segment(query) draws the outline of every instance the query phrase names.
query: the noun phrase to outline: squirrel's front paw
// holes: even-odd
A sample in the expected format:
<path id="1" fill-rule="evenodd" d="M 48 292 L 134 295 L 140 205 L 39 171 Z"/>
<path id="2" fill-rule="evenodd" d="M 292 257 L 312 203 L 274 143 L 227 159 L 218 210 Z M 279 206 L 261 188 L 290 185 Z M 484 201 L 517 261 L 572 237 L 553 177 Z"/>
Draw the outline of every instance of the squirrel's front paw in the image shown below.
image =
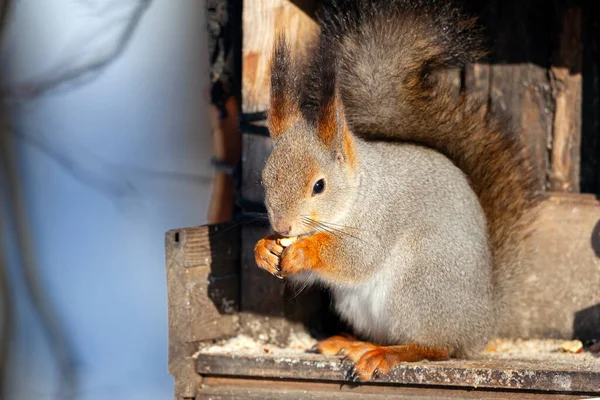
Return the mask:
<path id="1" fill-rule="evenodd" d="M 276 235 L 270 235 L 258 241 L 255 247 L 255 260 L 258 267 L 281 279 L 282 279 L 282 275 L 280 273 L 280 257 L 284 248 L 277 240 L 281 238 Z"/>
<path id="2" fill-rule="evenodd" d="M 315 242 L 316 238 L 313 236 L 299 239 L 284 250 L 280 262 L 280 272 L 283 277 L 298 273 L 304 270 L 311 270 L 316 268 L 320 261 L 320 256 L 318 250 L 318 246 L 315 246 Z"/>

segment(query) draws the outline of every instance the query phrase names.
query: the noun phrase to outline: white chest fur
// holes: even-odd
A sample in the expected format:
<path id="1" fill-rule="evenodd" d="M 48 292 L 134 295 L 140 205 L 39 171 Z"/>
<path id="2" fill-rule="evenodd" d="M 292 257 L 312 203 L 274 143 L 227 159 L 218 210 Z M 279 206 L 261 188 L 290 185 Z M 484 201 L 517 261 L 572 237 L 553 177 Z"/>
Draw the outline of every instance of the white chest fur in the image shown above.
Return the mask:
<path id="1" fill-rule="evenodd" d="M 366 336 L 371 340 L 379 342 L 387 342 L 390 338 L 390 322 L 393 321 L 387 301 L 389 292 L 392 287 L 392 283 L 390 279 L 385 279 L 380 273 L 374 275 L 367 281 L 359 285 L 347 286 L 337 286 L 332 288 L 335 306 L 340 315 L 359 333 Z"/>

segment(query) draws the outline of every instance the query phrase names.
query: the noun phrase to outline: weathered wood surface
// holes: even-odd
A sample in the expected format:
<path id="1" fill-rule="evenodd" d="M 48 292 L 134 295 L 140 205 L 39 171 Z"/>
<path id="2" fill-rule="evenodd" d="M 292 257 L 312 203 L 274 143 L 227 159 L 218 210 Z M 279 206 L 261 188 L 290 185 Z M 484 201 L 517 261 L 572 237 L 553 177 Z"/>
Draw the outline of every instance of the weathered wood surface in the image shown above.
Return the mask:
<path id="1" fill-rule="evenodd" d="M 273 46 L 277 33 L 284 32 L 295 54 L 302 57 L 304 47 L 316 31 L 316 23 L 305 11 L 315 8 L 312 1 L 297 1 L 293 3 L 286 0 L 249 0 L 243 2 L 243 33 L 242 111 L 247 114 L 267 111 L 269 101 L 270 74 L 269 65 Z M 283 282 L 258 269 L 255 264 L 253 251 L 256 241 L 269 233 L 268 228 L 244 226 L 242 237 L 242 285 L 241 289 L 242 325 L 250 334 L 267 336 L 274 343 L 284 344 L 290 328 L 284 316 L 285 290 Z M 241 195 L 245 200 L 259 203 L 264 200 L 264 193 L 260 181 L 260 173 L 273 145 L 270 138 L 245 134 L 243 138 L 242 172 Z"/>
<path id="2" fill-rule="evenodd" d="M 237 310 L 239 306 L 239 230 L 227 224 L 173 230 L 166 233 L 165 240 L 167 270 L 169 334 L 169 371 L 175 378 L 175 398 L 193 398 L 200 380 L 194 369 L 192 355 L 196 350 L 198 341 L 227 337 L 236 334 L 238 327 Z"/>
<path id="3" fill-rule="evenodd" d="M 578 337 L 585 340 L 600 337 L 600 203 L 592 196 L 550 193 L 543 204 L 536 232 L 527 244 L 531 257 L 522 295 L 530 305 L 517 316 L 528 322 L 523 337 Z M 235 268 L 225 260 L 235 261 L 235 249 L 227 246 L 226 240 L 237 240 L 226 235 L 218 235 L 211 241 L 205 227 L 171 231 L 167 235 L 170 335 L 170 371 L 188 369 L 185 374 L 179 373 L 180 392 L 190 393 L 198 376 L 189 373 L 190 357 L 195 350 L 193 343 L 209 338 L 222 336 L 235 332 L 235 315 L 227 315 L 227 310 L 220 309 L 207 294 L 207 265 L 218 266 L 232 279 L 239 279 L 245 275 L 235 275 Z M 530 363 L 515 361 L 505 365 L 486 361 L 454 362 L 437 364 L 431 363 L 408 366 L 381 381 L 411 384 L 479 386 L 489 388 L 556 390 L 565 385 L 576 391 L 592 391 L 587 385 L 591 382 L 599 388 L 600 365 L 596 366 L 592 375 L 588 365 L 561 365 L 549 363 Z M 267 357 L 253 364 L 252 358 L 237 357 L 235 362 L 229 362 L 226 358 L 201 355 L 196 362 L 197 373 L 212 375 L 237 375 L 271 378 L 338 380 L 346 372 L 336 359 L 321 358 L 317 355 L 307 355 L 298 360 L 288 357 L 287 363 L 276 357 Z M 268 341 L 284 345 L 291 325 L 286 318 L 283 286 L 276 299 L 264 297 L 273 291 L 267 284 L 275 279 L 262 271 L 246 284 L 246 306 L 253 311 L 252 317 L 241 321 L 242 331 L 255 337 L 265 333 L 263 323 L 269 326 Z M 242 268 L 257 269 L 252 258 L 242 260 Z M 305 375 L 297 375 L 297 368 L 303 371 L 306 365 L 310 366 Z M 257 237 L 248 236 L 248 243 L 253 243 L 261 235 L 255 232 Z M 235 287 L 235 282 L 230 282 L 226 287 Z M 482 384 L 484 375 L 489 383 Z M 221 252 L 224 259 L 218 259 Z"/>
<path id="4" fill-rule="evenodd" d="M 598 30 L 597 5 L 584 2 L 560 1 L 548 3 L 540 0 L 480 1 L 465 0 L 468 12 L 479 17 L 490 54 L 485 62 L 466 66 L 462 86 L 469 98 L 483 99 L 491 110 L 510 116 L 525 145 L 536 175 L 539 190 L 578 192 L 580 188 L 580 170 L 582 170 L 586 190 L 598 193 L 598 175 L 592 166 L 597 165 L 599 142 L 596 138 L 600 110 L 598 106 L 598 70 L 596 61 L 598 50 L 596 34 Z M 582 148 L 586 157 L 581 158 L 582 127 L 585 142 L 591 146 Z M 582 11 L 587 13 L 587 25 L 582 22 Z M 582 65 L 588 66 L 585 79 L 582 75 Z M 582 93 L 587 84 L 587 105 Z M 586 44 L 583 35 L 584 31 L 589 32 Z"/>
<path id="5" fill-rule="evenodd" d="M 213 130 L 214 152 L 214 159 L 221 165 L 230 169 L 230 171 L 226 171 L 221 168 L 217 168 L 213 180 L 213 191 L 208 213 L 208 222 L 212 224 L 218 223 L 222 223 L 233 220 L 233 216 L 235 196 L 235 183 L 232 174 L 235 167 L 240 161 L 242 144 L 241 141 L 241 135 L 238 128 L 238 112 L 236 103 L 234 97 L 230 97 L 225 104 L 226 116 L 220 116 L 219 110 L 215 106 L 211 106 L 211 115 Z"/>
<path id="6" fill-rule="evenodd" d="M 547 185 L 547 175 L 550 164 L 548 153 L 548 143 L 551 138 L 553 121 L 553 107 L 548 71 L 552 49 L 554 6 L 534 0 L 491 0 L 486 2 L 472 1 L 476 6 L 480 21 L 486 28 L 484 33 L 489 40 L 488 47 L 491 51 L 488 61 L 489 74 L 483 74 L 482 79 L 489 78 L 488 103 L 490 110 L 503 113 L 511 117 L 526 147 L 537 178 L 538 190 L 544 190 Z"/>
<path id="7" fill-rule="evenodd" d="M 554 128 L 552 145 L 550 181 L 549 186 L 550 190 L 565 192 L 579 192 L 581 139 L 582 97 L 582 40 L 581 9 L 578 5 L 566 9 L 559 15 L 560 25 L 559 42 L 550 72 L 552 91 L 555 105 L 554 116 Z"/>
<path id="8" fill-rule="evenodd" d="M 600 203 L 591 195 L 576 195 L 549 193 L 548 198 L 543 204 L 539 219 L 536 224 L 536 231 L 526 244 L 527 252 L 530 257 L 523 280 L 523 290 L 518 293 L 517 304 L 522 304 L 515 314 L 515 318 L 526 322 L 521 333 L 522 337 L 543 337 L 568 338 L 574 336 L 583 339 L 600 338 L 600 251 Z"/>
<path id="9" fill-rule="evenodd" d="M 229 377 L 220 377 L 204 376 L 201 388 L 198 392 L 197 400 L 207 399 L 218 400 L 232 399 L 261 400 L 349 400 L 357 399 L 370 400 L 406 399 L 417 400 L 441 399 L 448 400 L 487 399 L 520 399 L 525 400 L 548 399 L 582 399 L 582 395 L 552 394 L 547 392 L 543 393 L 536 393 L 521 391 L 505 391 L 474 389 L 422 386 L 418 387 L 403 385 L 365 385 L 343 384 L 336 382 L 308 381 L 292 381 L 288 380 Z"/>
<path id="10" fill-rule="evenodd" d="M 417 363 L 410 363 L 399 365 L 387 375 L 373 380 L 374 383 L 496 389 L 531 390 L 550 392 L 600 393 L 600 360 L 594 364 L 580 365 L 574 363 L 570 365 L 548 361 L 543 363 L 514 360 L 453 360 L 441 362 Z M 198 357 L 196 365 L 198 373 L 204 376 L 238 376 L 263 378 L 347 382 L 347 375 L 352 366 L 352 362 L 342 361 L 342 357 L 309 354 L 282 356 L 272 355 L 257 356 L 249 355 L 207 355 L 203 354 Z"/>

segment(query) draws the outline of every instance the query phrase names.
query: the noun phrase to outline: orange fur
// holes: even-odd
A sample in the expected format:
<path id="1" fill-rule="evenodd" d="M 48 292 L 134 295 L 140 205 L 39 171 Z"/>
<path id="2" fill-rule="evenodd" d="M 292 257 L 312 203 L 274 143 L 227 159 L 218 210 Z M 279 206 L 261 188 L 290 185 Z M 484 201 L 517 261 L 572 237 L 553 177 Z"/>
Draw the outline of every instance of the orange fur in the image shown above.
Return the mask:
<path id="1" fill-rule="evenodd" d="M 318 343 L 319 352 L 326 355 L 343 355 L 355 364 L 352 371 L 356 376 L 362 380 L 369 380 L 387 374 L 398 364 L 404 362 L 415 362 L 424 360 L 435 361 L 449 360 L 451 351 L 449 349 L 425 347 L 413 344 L 397 346 L 379 346 L 366 342 L 358 341 L 352 337 L 348 336 L 334 336 Z"/>
<path id="2" fill-rule="evenodd" d="M 356 153 L 354 144 L 354 140 L 348 128 L 343 107 L 337 95 L 329 100 L 325 106 L 320 109 L 317 125 L 317 132 L 319 140 L 327 147 L 331 147 L 336 142 L 336 138 L 342 137 L 343 152 L 352 170 L 356 167 Z"/>
<path id="3" fill-rule="evenodd" d="M 323 249 L 332 246 L 332 242 L 335 241 L 335 237 L 329 233 L 325 232 L 320 232 L 311 236 L 298 239 L 298 240 L 284 250 L 280 263 L 281 275 L 284 276 L 295 274 L 305 270 L 318 270 L 323 274 L 327 275 L 334 267 L 323 259 L 322 255 Z"/>
<path id="4" fill-rule="evenodd" d="M 344 135 L 344 154 L 348 163 L 348 164 L 353 172 L 357 166 L 357 157 L 355 147 L 354 139 L 348 130 L 345 124 Z"/>
<path id="5" fill-rule="evenodd" d="M 297 105 L 289 102 L 285 97 L 273 96 L 268 114 L 268 126 L 270 134 L 273 140 L 277 140 L 281 135 L 291 128 L 294 123 L 299 119 L 299 111 Z"/>
<path id="6" fill-rule="evenodd" d="M 319 139 L 326 147 L 331 147 L 335 139 L 339 134 L 340 127 L 338 125 L 337 115 L 338 108 L 341 108 L 337 101 L 336 97 L 332 97 L 325 106 L 320 109 L 319 115 L 317 123 L 318 129 L 317 133 Z"/>

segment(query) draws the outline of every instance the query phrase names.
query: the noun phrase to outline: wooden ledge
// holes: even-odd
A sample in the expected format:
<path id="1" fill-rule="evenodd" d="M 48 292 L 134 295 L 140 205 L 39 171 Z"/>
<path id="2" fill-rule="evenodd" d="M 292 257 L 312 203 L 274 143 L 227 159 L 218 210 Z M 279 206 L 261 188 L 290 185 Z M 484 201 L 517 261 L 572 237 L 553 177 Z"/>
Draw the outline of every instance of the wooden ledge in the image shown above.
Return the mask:
<path id="1" fill-rule="evenodd" d="M 486 359 L 484 360 L 452 360 L 443 362 L 417 363 L 406 364 L 396 367 L 389 375 L 376 379 L 372 383 L 453 387 L 457 388 L 533 391 L 549 393 L 556 392 L 575 394 L 600 394 L 600 359 L 590 361 L 583 363 L 571 363 L 547 361 L 539 362 L 499 359 Z M 251 355 L 199 354 L 196 363 L 196 371 L 203 376 L 226 376 L 277 379 L 348 382 L 346 376 L 352 364 L 348 362 L 341 362 L 341 357 L 334 357 L 315 354 Z"/>

